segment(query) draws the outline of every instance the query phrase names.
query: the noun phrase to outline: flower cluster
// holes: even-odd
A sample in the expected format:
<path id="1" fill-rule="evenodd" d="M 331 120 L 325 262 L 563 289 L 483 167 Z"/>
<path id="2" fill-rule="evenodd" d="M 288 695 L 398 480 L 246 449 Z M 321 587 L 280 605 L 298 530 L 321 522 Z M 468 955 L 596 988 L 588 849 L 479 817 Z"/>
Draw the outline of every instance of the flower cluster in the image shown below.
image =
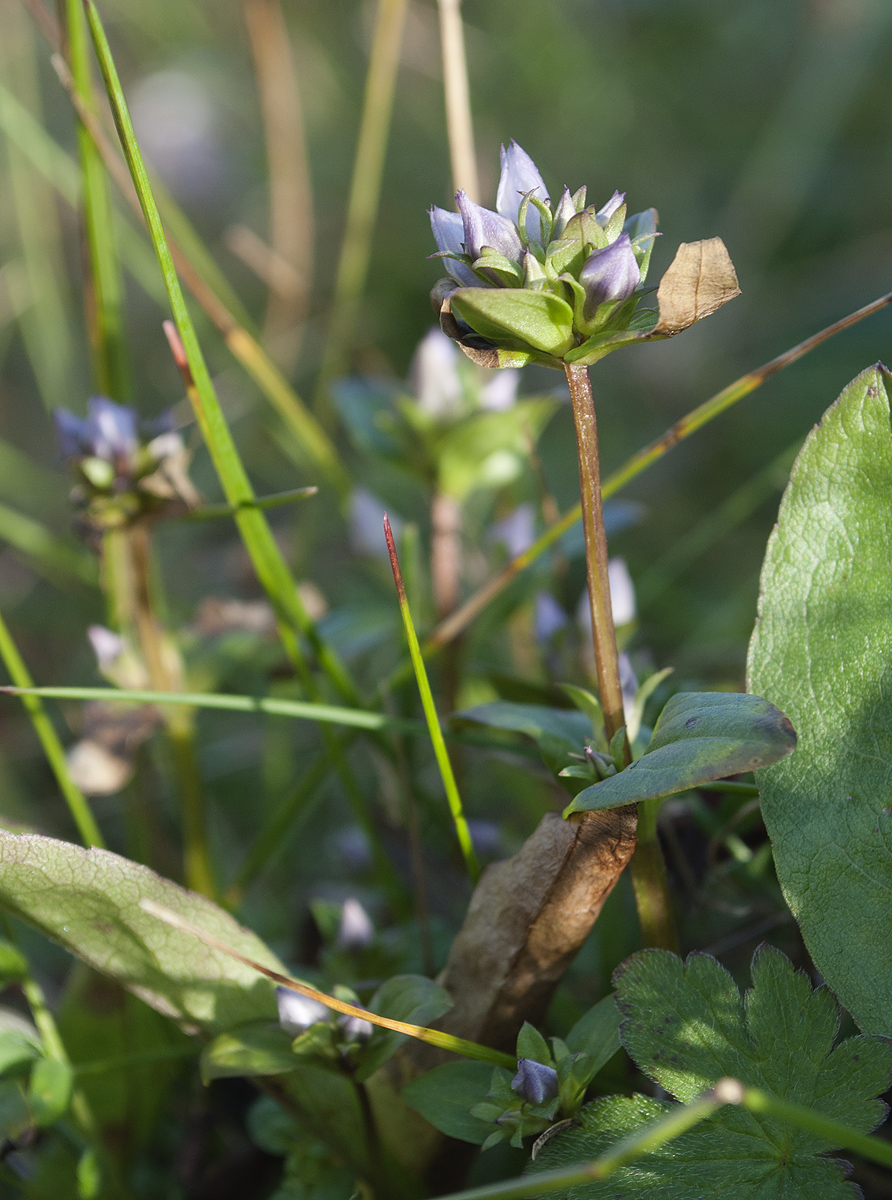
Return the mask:
<path id="1" fill-rule="evenodd" d="M 627 217 L 625 197 L 617 191 L 602 208 L 587 204 L 585 186 L 572 194 L 566 186 L 554 205 L 538 170 L 524 150 L 513 141 L 501 150 L 501 173 L 495 211 L 483 208 L 459 190 L 456 213 L 434 206 L 430 211 L 432 231 L 449 278 L 441 280 L 431 295 L 444 332 L 484 366 L 518 366 L 532 360 L 559 367 L 566 363 L 589 365 L 613 350 L 638 340 L 672 336 L 739 293 L 733 267 L 720 238 L 683 246 L 657 290 L 657 309 L 640 308 L 648 267 L 656 233 L 657 213 L 652 209 Z"/>
<path id="2" fill-rule="evenodd" d="M 141 425 L 136 411 L 99 395 L 89 399 L 87 418 L 81 418 L 60 407 L 54 414 L 61 456 L 75 469 L 77 483 L 72 493 L 72 500 L 78 510 L 80 524 L 87 535 L 127 525 L 141 518 L 173 514 L 194 508 L 199 498 L 187 474 L 188 455 L 181 438 L 172 428 L 168 419 Z"/>

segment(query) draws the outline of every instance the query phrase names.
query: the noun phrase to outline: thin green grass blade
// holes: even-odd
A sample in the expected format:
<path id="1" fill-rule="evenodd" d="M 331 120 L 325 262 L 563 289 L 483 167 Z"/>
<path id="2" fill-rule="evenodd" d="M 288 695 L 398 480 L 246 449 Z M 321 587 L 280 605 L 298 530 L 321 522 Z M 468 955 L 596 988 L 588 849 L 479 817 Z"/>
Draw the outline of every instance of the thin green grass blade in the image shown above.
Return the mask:
<path id="1" fill-rule="evenodd" d="M 98 391 L 122 403 L 128 398 L 130 388 L 124 326 L 122 282 L 106 171 L 98 150 L 82 122 L 77 119 L 77 141 L 81 167 L 83 224 L 91 286 L 84 289 L 93 356 L 94 380 Z M 64 0 L 69 60 L 75 88 L 85 106 L 95 109 L 88 48 L 88 34 L 81 0 Z"/>
<path id="2" fill-rule="evenodd" d="M 320 637 L 301 600 L 294 581 L 262 512 L 253 506 L 256 498 L 219 404 L 178 279 L 160 217 L 101 20 L 93 0 L 84 0 L 91 33 L 121 142 L 163 276 L 171 308 L 188 367 L 191 401 L 202 433 L 229 504 L 238 509 L 235 520 L 258 577 L 273 604 L 289 655 L 306 670 L 297 637 L 288 634 L 295 629 L 310 642 L 321 666 L 342 697 L 354 703 L 357 699 L 356 687 L 332 649 Z"/>
<path id="3" fill-rule="evenodd" d="M 316 495 L 319 489 L 314 485 L 256 498 L 252 503 L 244 503 L 238 506 L 228 505 L 209 505 L 191 511 L 175 519 L 182 521 L 197 521 L 232 517 L 245 508 L 255 508 L 263 511 L 298 502 Z"/>
<path id="4" fill-rule="evenodd" d="M 471 879 L 476 883 L 480 870 L 448 752 L 437 712 L 407 599 L 405 588 L 389 521 L 385 513 L 384 520 L 384 529 L 402 617 L 418 687 L 427 724 L 462 854 Z"/>
<path id="5" fill-rule="evenodd" d="M 257 713 L 301 719 L 371 731 L 394 729 L 411 734 L 424 733 L 424 726 L 421 722 L 392 717 L 367 710 L 276 698 L 214 693 L 171 692 L 142 689 L 121 689 L 106 687 L 51 686 L 35 687 L 31 682 L 10 688 L 0 688 L 0 694 L 27 694 L 37 697 L 83 701 L 100 700 L 112 702 L 183 706 L 236 712 Z M 344 745 L 338 745 L 338 752 L 343 753 Z"/>
<path id="6" fill-rule="evenodd" d="M 30 692 L 22 695 L 23 702 L 82 839 L 86 846 L 104 847 L 105 843 L 87 800 L 75 784 L 68 771 L 64 748 L 38 696 Z M 0 615 L 0 656 L 13 683 L 20 689 L 33 689 L 33 680 L 4 621 Z"/>

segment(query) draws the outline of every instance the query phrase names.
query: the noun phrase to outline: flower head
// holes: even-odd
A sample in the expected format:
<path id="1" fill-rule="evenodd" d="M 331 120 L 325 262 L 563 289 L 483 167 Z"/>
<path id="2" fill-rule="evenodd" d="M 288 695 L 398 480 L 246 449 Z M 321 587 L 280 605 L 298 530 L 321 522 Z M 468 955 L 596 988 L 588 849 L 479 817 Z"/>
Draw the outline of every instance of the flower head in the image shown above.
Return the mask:
<path id="1" fill-rule="evenodd" d="M 59 448 L 62 456 L 75 470 L 78 482 L 71 496 L 79 512 L 79 523 L 87 536 L 149 516 L 169 515 L 194 507 L 199 500 L 186 472 L 189 457 L 180 435 L 173 430 L 168 414 L 153 422 L 142 423 L 134 409 L 118 404 L 103 396 L 89 398 L 87 416 L 83 419 L 60 407 L 54 414 Z"/>
<path id="2" fill-rule="evenodd" d="M 461 191 L 456 195 L 456 213 L 437 207 L 430 209 L 432 232 L 447 273 L 431 294 L 443 330 L 472 359 L 487 367 L 519 366 L 532 360 L 561 368 L 565 363 L 589 365 L 613 350 L 636 341 L 669 337 L 715 310 L 739 293 L 735 272 L 720 238 L 682 246 L 657 290 L 657 310 L 640 306 L 658 219 L 653 209 L 627 217 L 624 193 L 616 191 L 601 208 L 586 204 L 586 188 L 572 192 L 565 187 L 555 205 L 534 162 L 515 141 L 501 149 L 501 171 L 495 210 L 484 208 Z"/>
<path id="3" fill-rule="evenodd" d="M 518 1063 L 518 1070 L 511 1084 L 513 1091 L 523 1099 L 534 1105 L 542 1105 L 557 1096 L 559 1088 L 558 1072 L 552 1067 L 527 1058 L 519 1058 Z"/>

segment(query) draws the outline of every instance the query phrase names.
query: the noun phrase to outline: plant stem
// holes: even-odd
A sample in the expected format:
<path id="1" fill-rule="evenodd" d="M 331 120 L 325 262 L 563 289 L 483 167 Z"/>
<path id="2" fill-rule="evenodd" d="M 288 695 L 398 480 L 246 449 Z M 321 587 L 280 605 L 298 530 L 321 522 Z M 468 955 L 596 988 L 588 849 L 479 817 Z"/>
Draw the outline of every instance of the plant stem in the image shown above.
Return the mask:
<path id="1" fill-rule="evenodd" d="M 184 880 L 191 890 L 213 898 L 216 894 L 208 846 L 204 800 L 195 747 L 194 710 L 184 706 L 166 706 L 162 709 L 179 795 L 182 823 Z M 132 585 L 130 618 L 134 627 L 151 686 L 158 691 L 172 692 L 181 690 L 180 666 L 175 648 L 169 644 L 156 617 L 153 598 L 151 532 L 148 523 L 138 521 L 127 530 Z"/>
<path id="2" fill-rule="evenodd" d="M 479 187 L 470 102 L 470 95 L 461 8 L 461 0 L 438 0 L 443 67 L 446 117 L 454 191 L 464 190 L 472 201 L 479 202 Z"/>
<path id="3" fill-rule="evenodd" d="M 87 800 L 72 779 L 68 770 L 64 749 L 39 697 L 27 694 L 22 699 L 50 766 L 62 792 L 82 840 L 86 846 L 104 847 L 105 843 Z M 29 689 L 33 687 L 33 681 L 1 615 L 0 618 L 0 656 L 15 687 Z"/>
<path id="4" fill-rule="evenodd" d="M 479 863 L 473 846 L 456 781 L 431 691 L 409 607 L 389 520 L 384 514 L 384 529 L 402 617 L 425 716 L 460 847 L 472 882 L 476 883 L 480 873 Z"/>
<path id="5" fill-rule="evenodd" d="M 323 352 L 316 397 L 316 414 L 328 421 L 331 416 L 331 403 L 328 393 L 329 384 L 344 370 L 357 320 L 358 304 L 365 286 L 371 255 L 371 244 L 378 211 L 407 0 L 379 0 L 364 97 L 363 108 L 348 202 L 345 230 L 336 276 L 328 334 Z"/>
<path id="6" fill-rule="evenodd" d="M 565 371 L 570 390 L 577 440 L 586 560 L 595 660 L 606 734 L 608 741 L 625 725 L 625 721 L 609 583 L 607 542 L 604 526 L 596 419 L 588 368 L 566 364 Z M 638 805 L 639 822 L 638 845 L 631 861 L 632 879 L 644 945 L 678 951 L 678 940 L 673 921 L 665 868 L 656 830 L 656 813 L 642 803 Z M 631 762 L 631 750 L 626 737 L 624 751 L 627 764 Z"/>
<path id="7" fill-rule="evenodd" d="M 601 490 L 597 426 L 588 368 L 565 363 L 565 373 L 570 390 L 577 441 L 588 589 L 592 622 L 592 634 L 599 690 L 608 743 L 625 723 L 608 574 L 607 546 Z"/>
<path id="8" fill-rule="evenodd" d="M 658 838 L 657 817 L 662 800 L 638 802 L 637 847 L 630 864 L 632 882 L 644 946 L 655 946 L 679 953 L 678 937 L 672 912 L 664 858 Z"/>

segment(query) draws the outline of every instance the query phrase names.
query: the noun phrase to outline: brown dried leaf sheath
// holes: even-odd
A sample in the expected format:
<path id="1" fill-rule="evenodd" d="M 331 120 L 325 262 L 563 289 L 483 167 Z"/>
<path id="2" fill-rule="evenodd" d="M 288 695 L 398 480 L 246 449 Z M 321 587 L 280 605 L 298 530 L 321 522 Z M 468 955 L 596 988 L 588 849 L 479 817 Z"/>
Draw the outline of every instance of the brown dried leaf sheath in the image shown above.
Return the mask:
<path id="1" fill-rule="evenodd" d="M 673 261 L 661 280 L 657 293 L 659 321 L 650 336 L 672 336 L 713 313 L 740 293 L 736 271 L 721 237 L 706 240 L 680 244 Z"/>
<path id="2" fill-rule="evenodd" d="M 523 1021 L 539 1022 L 560 979 L 581 946 L 635 848 L 636 811 L 634 805 L 619 809 L 587 813 L 581 821 L 564 821 L 558 813 L 548 813 L 515 857 L 487 867 L 474 894 L 462 929 L 454 941 L 442 981 L 454 1000 L 454 1008 L 438 1023 L 445 1031 L 511 1052 Z"/>

